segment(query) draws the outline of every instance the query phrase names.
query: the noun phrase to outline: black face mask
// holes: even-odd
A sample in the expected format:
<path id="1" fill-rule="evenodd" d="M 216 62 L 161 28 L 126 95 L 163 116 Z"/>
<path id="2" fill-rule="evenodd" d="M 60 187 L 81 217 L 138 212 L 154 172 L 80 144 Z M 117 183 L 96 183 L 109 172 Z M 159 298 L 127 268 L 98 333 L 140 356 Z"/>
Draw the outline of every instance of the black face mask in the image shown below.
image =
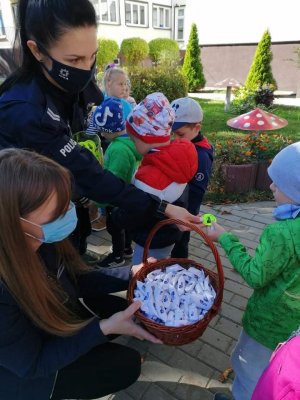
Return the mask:
<path id="1" fill-rule="evenodd" d="M 83 91 L 95 75 L 96 67 L 96 59 L 90 70 L 85 70 L 69 66 L 58 61 L 53 58 L 48 54 L 47 55 L 52 61 L 52 69 L 50 70 L 42 63 L 43 68 L 47 71 L 50 77 L 62 88 L 66 91 L 70 93 L 77 93 Z"/>

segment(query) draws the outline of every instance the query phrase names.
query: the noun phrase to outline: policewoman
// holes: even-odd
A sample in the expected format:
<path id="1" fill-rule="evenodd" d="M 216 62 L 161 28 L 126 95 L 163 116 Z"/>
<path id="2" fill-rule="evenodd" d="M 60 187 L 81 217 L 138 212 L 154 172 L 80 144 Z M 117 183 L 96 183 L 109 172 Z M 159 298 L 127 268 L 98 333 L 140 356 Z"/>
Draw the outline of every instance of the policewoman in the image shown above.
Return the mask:
<path id="1" fill-rule="evenodd" d="M 95 157 L 86 149 L 76 143 L 71 136 L 82 129 L 88 103 L 100 104 L 102 96 L 93 81 L 97 48 L 97 25 L 94 7 L 89 0 L 20 0 L 18 4 L 18 22 L 22 55 L 21 66 L 3 82 L 0 88 L 0 147 L 5 148 L 13 147 L 30 149 L 51 158 L 71 171 L 74 179 L 74 194 L 83 204 L 87 198 L 102 203 L 109 203 L 122 209 L 125 220 L 137 223 L 146 218 L 150 219 L 156 212 L 166 216 L 178 218 L 197 223 L 197 218 L 189 214 L 185 209 L 161 202 L 117 178 L 109 172 L 102 169 Z M 81 247 L 79 242 L 78 247 L 82 253 Z"/>

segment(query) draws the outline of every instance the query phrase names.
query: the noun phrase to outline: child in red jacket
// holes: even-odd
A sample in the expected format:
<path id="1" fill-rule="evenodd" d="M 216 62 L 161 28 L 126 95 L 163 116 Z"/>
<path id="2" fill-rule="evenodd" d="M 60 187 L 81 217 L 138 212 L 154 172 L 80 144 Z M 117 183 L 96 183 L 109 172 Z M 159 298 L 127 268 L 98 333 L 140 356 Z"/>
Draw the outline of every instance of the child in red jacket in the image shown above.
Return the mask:
<path id="1" fill-rule="evenodd" d="M 152 93 L 136 106 L 128 117 L 126 125 L 127 131 L 134 143 L 138 152 L 144 156 L 142 162 L 135 175 L 133 182 L 135 186 L 157 197 L 164 201 L 185 207 L 187 206 L 187 184 L 193 177 L 197 170 L 198 162 L 197 153 L 195 147 L 190 141 L 183 139 L 171 141 L 171 128 L 174 121 L 174 111 L 170 105 L 168 99 L 161 93 Z M 174 244 L 181 233 L 175 225 L 169 225 L 160 229 L 153 239 L 150 248 L 149 255 L 159 259 L 169 257 Z M 145 242 L 151 229 L 158 220 L 153 219 L 144 228 L 134 232 L 134 240 L 136 244 L 133 259 L 133 264 L 142 259 Z"/>

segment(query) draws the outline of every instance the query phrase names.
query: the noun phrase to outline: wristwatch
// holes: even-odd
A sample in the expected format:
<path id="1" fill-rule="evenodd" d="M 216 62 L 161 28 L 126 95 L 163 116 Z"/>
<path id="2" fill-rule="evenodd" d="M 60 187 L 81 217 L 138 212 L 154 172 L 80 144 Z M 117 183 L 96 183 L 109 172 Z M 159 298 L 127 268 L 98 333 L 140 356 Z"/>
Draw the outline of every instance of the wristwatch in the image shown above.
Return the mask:
<path id="1" fill-rule="evenodd" d="M 169 203 L 167 201 L 163 200 L 161 200 L 159 205 L 156 211 L 159 216 L 161 216 L 165 217 L 165 212 L 167 207 Z"/>

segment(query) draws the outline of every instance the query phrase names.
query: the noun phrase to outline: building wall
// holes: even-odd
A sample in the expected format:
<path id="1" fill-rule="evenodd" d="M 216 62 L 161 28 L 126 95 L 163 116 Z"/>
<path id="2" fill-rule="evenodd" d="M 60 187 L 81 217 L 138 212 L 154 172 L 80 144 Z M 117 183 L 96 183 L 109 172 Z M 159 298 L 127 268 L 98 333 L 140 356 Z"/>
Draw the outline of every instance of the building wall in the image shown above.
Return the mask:
<path id="1" fill-rule="evenodd" d="M 240 83 L 244 83 L 248 74 L 258 44 L 241 45 L 201 46 L 201 59 L 206 80 L 206 86 L 211 87 L 216 83 L 228 77 L 237 79 Z M 278 90 L 287 91 L 291 91 L 297 94 L 297 97 L 300 97 L 300 69 L 297 65 L 296 60 L 295 50 L 300 47 L 300 41 L 289 43 L 272 43 L 272 50 L 273 55 L 272 66 L 272 71 L 278 86 Z"/>

